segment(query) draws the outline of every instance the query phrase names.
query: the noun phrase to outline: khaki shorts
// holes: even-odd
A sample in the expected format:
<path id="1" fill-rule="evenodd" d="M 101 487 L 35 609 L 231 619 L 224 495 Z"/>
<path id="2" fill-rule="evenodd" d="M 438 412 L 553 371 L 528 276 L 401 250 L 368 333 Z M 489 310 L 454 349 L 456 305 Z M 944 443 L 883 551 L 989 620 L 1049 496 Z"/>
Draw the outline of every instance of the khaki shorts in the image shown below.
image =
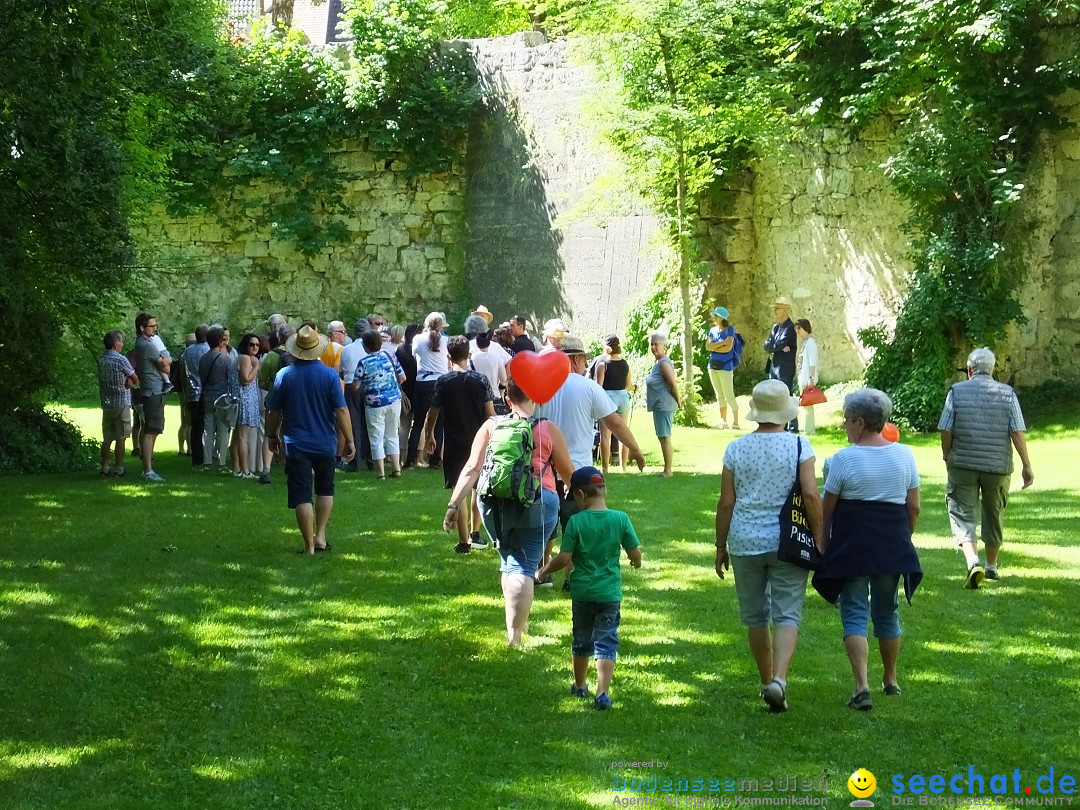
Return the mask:
<path id="1" fill-rule="evenodd" d="M 132 418 L 130 406 L 124 406 L 120 408 L 103 410 L 102 426 L 103 442 L 107 444 L 130 437 L 132 430 Z"/>

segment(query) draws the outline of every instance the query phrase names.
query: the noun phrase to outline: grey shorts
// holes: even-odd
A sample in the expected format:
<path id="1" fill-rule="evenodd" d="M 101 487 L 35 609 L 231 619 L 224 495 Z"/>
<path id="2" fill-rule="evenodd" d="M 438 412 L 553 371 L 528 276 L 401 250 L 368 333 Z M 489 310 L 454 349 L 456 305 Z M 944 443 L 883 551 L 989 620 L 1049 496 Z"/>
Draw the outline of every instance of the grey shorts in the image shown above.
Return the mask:
<path id="1" fill-rule="evenodd" d="M 102 425 L 103 442 L 107 444 L 130 437 L 132 432 L 132 414 L 130 406 L 124 406 L 120 408 L 103 410 Z"/>
<path id="2" fill-rule="evenodd" d="M 734 574 L 741 624 L 747 627 L 757 627 L 768 626 L 771 617 L 773 625 L 800 627 L 802 611 L 809 571 L 779 560 L 775 551 L 764 554 L 741 556 L 731 555 L 730 560 Z"/>
<path id="3" fill-rule="evenodd" d="M 165 404 L 165 394 L 150 396 L 143 395 L 143 432 L 151 434 L 160 434 L 164 432 L 165 416 L 164 412 Z"/>

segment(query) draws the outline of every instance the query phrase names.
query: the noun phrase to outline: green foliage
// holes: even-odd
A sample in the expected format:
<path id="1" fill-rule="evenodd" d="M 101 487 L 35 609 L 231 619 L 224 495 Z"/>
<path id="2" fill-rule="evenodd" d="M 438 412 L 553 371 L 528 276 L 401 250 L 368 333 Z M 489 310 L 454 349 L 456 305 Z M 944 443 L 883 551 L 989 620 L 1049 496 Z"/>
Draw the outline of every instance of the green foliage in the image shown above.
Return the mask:
<path id="1" fill-rule="evenodd" d="M 182 92 L 182 75 L 204 61 L 215 44 L 217 21 L 212 0 L 103 0 L 93 3 L 69 4 L 30 0 L 5 4 L 0 52 L 0 215 L 0 308 L 6 319 L 0 342 L 0 374 L 6 385 L 0 421 L 8 419 L 10 411 L 31 402 L 48 383 L 59 338 L 67 330 L 86 337 L 131 284 L 127 268 L 133 258 L 127 220 L 141 212 L 166 181 L 165 167 L 177 144 L 174 111 Z"/>
<path id="2" fill-rule="evenodd" d="M 84 437 L 75 425 L 56 414 L 36 405 L 24 405 L 6 412 L 0 422 L 0 475 L 36 473 L 67 473 L 92 469 L 99 456 L 99 445 Z"/>
<path id="3" fill-rule="evenodd" d="M 447 0 L 445 12 L 440 19 L 439 34 L 443 39 L 497 37 L 531 29 L 534 14 L 541 14 L 545 3 L 529 2 L 521 0 Z"/>

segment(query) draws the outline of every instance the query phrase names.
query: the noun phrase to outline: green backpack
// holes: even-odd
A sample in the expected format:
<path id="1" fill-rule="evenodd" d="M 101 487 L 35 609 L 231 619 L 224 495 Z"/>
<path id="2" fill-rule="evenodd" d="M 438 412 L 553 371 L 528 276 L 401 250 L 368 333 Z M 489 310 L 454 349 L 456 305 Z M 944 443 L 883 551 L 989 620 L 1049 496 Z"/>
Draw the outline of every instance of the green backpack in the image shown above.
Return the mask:
<path id="1" fill-rule="evenodd" d="M 492 432 L 477 487 L 478 494 L 485 499 L 498 501 L 500 505 L 526 509 L 531 507 L 539 500 L 541 491 L 541 478 L 533 471 L 532 460 L 534 449 L 533 427 L 541 420 L 532 420 L 511 415 L 498 419 Z"/>

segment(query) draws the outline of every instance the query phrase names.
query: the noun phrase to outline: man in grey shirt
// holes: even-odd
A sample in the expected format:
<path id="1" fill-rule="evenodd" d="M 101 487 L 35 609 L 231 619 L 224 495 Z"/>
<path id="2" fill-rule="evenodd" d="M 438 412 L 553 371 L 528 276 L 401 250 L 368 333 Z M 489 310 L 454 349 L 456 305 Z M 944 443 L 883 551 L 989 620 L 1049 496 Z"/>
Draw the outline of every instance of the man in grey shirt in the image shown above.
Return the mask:
<path id="1" fill-rule="evenodd" d="M 201 402 L 202 396 L 202 386 L 199 374 L 199 364 L 202 358 L 209 350 L 206 338 L 210 327 L 205 324 L 199 324 L 195 330 L 196 343 L 187 347 L 179 359 L 185 364 L 186 372 L 185 376 L 187 388 L 186 395 L 191 431 L 189 442 L 193 467 L 201 467 L 204 462 L 203 447 L 203 438 L 204 428 Z"/>
<path id="2" fill-rule="evenodd" d="M 136 371 L 140 384 L 143 406 L 143 422 L 139 440 L 144 479 L 161 483 L 164 479 L 153 470 L 153 452 L 157 437 L 164 431 L 164 415 L 165 385 L 171 365 L 170 355 L 161 351 L 155 339 L 158 329 L 157 319 L 148 313 L 142 312 L 137 315 L 135 322 L 137 338 L 134 350 Z"/>
<path id="3" fill-rule="evenodd" d="M 968 380 L 952 385 L 939 422 L 942 450 L 947 469 L 946 503 L 954 538 L 964 553 L 968 572 L 965 581 L 965 588 L 976 590 L 984 579 L 998 580 L 998 554 L 1002 544 L 1003 514 L 1007 501 L 1013 467 L 1013 447 L 1021 459 L 1024 490 L 1033 484 L 1034 477 L 1027 450 L 1025 435 L 1026 428 L 1018 400 L 1012 388 L 992 378 L 996 357 L 987 347 L 972 350 L 967 361 Z M 985 570 L 979 561 L 976 533 L 976 511 L 981 497 L 982 535 L 987 564 Z"/>
<path id="4" fill-rule="evenodd" d="M 215 323 L 207 332 L 207 344 L 209 349 L 199 361 L 199 377 L 202 388 L 201 401 L 204 425 L 203 440 L 203 470 L 211 470 L 211 462 L 216 462 L 219 470 L 228 471 L 228 449 L 231 426 L 228 422 L 227 408 L 218 406 L 219 397 L 228 393 L 230 372 L 233 364 L 225 339 L 225 328 Z"/>

